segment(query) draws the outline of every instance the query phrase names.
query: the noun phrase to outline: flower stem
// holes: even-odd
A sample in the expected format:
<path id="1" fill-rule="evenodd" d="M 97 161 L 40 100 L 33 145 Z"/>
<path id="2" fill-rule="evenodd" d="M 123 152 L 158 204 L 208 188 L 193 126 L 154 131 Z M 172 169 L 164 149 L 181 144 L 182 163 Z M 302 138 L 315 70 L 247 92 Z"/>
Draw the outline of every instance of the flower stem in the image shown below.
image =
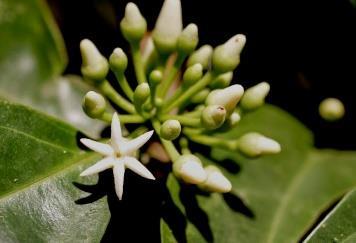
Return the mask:
<path id="1" fill-rule="evenodd" d="M 171 119 L 178 120 L 182 125 L 196 127 L 201 127 L 200 118 L 187 117 L 182 115 L 176 115 L 164 114 L 166 115 L 162 115 L 159 117 L 161 121 L 163 121 Z"/>
<path id="2" fill-rule="evenodd" d="M 145 120 L 140 116 L 136 114 L 131 114 L 133 115 L 119 115 L 120 122 L 125 123 L 143 123 Z M 99 119 L 104 121 L 110 123 L 112 119 L 112 114 L 107 112 L 105 112 Z"/>
<path id="3" fill-rule="evenodd" d="M 139 43 L 132 43 L 131 45 L 132 55 L 134 66 L 136 77 L 138 81 L 139 84 L 146 82 L 146 79 L 144 67 L 142 61 L 141 53 L 140 50 Z"/>
<path id="4" fill-rule="evenodd" d="M 133 101 L 133 91 L 129 84 L 128 83 L 126 78 L 124 74 L 122 73 L 120 73 L 114 72 L 116 78 L 121 88 L 128 98 L 132 101 Z"/>

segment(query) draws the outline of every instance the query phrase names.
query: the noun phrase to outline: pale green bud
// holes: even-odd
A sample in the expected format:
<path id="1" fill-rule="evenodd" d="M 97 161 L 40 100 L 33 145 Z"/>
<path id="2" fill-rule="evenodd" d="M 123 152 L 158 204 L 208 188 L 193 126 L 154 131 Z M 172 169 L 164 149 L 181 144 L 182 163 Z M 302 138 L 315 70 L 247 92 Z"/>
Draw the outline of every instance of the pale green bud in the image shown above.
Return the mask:
<path id="1" fill-rule="evenodd" d="M 228 73 L 221 74 L 214 80 L 208 85 L 213 89 L 219 89 L 224 88 L 230 85 L 231 82 L 233 77 L 233 73 L 232 71 L 230 72 L 226 72 Z"/>
<path id="2" fill-rule="evenodd" d="M 206 105 L 218 105 L 223 106 L 226 110 L 228 117 L 233 112 L 237 104 L 240 100 L 244 92 L 243 86 L 236 84 L 234 85 L 233 85 L 223 89 L 219 89 L 212 91 L 209 95 L 206 100 Z"/>
<path id="3" fill-rule="evenodd" d="M 161 98 L 156 97 L 155 100 L 155 106 L 158 108 L 162 107 L 164 103 L 163 99 Z"/>
<path id="4" fill-rule="evenodd" d="M 196 104 L 203 103 L 206 99 L 207 97 L 210 93 L 210 89 L 206 88 L 200 91 L 190 99 L 190 102 L 194 104 Z"/>
<path id="5" fill-rule="evenodd" d="M 279 143 L 258 133 L 253 132 L 243 135 L 238 141 L 238 149 L 247 156 L 254 157 L 265 154 L 273 154 L 278 153 L 281 151 L 281 147 Z"/>
<path id="6" fill-rule="evenodd" d="M 89 91 L 84 97 L 82 102 L 82 106 L 84 111 L 89 117 L 94 118 L 98 118 L 105 112 L 106 108 L 106 103 L 105 99 L 102 95 L 98 93 L 93 91 Z"/>
<path id="7" fill-rule="evenodd" d="M 327 98 L 320 103 L 319 108 L 319 113 L 322 118 L 328 121 L 335 121 L 340 119 L 344 116 L 345 112 L 345 109 L 343 104 L 339 99 L 333 98 Z"/>
<path id="8" fill-rule="evenodd" d="M 173 140 L 180 136 L 181 130 L 181 125 L 179 121 L 177 120 L 166 120 L 162 125 L 160 131 L 160 135 L 163 139 L 168 140 Z"/>
<path id="9" fill-rule="evenodd" d="M 150 88 L 148 84 L 149 83 L 142 83 L 137 86 L 134 92 L 134 100 L 135 104 L 143 104 L 150 96 Z"/>
<path id="10" fill-rule="evenodd" d="M 262 82 L 246 90 L 241 100 L 240 104 L 243 109 L 248 110 L 252 110 L 257 108 L 261 106 L 265 103 L 265 99 L 268 94 L 270 90 L 270 85 L 266 82 Z"/>
<path id="11" fill-rule="evenodd" d="M 189 66 L 199 63 L 202 65 L 203 69 L 208 69 L 209 65 L 210 65 L 211 57 L 213 52 L 213 48 L 209 45 L 203 45 L 203 46 L 199 48 L 199 49 L 192 53 L 188 59 L 187 64 Z"/>
<path id="12" fill-rule="evenodd" d="M 150 73 L 149 78 L 149 82 L 152 86 L 156 86 L 157 85 L 162 81 L 163 75 L 161 71 L 157 70 L 154 70 Z"/>
<path id="13" fill-rule="evenodd" d="M 176 50 L 177 44 L 178 39 L 182 31 L 182 13 L 181 4 L 180 0 L 165 0 L 157 20 L 153 32 L 153 39 L 155 46 L 160 53 L 169 54 Z"/>
<path id="14" fill-rule="evenodd" d="M 108 73 L 109 69 L 109 65 L 107 59 L 100 53 L 96 47 L 90 40 L 86 39 L 85 39 L 80 42 L 80 49 L 82 57 L 82 64 L 81 71 L 84 77 L 96 83 L 102 82 L 106 77 Z"/>
<path id="15" fill-rule="evenodd" d="M 228 41 L 221 45 L 215 48 L 212 58 L 212 64 L 213 70 L 219 73 L 223 73 L 227 72 L 232 71 L 239 65 L 240 61 L 240 54 L 246 42 L 246 38 L 243 34 L 238 34 L 229 39 Z"/>
<path id="16" fill-rule="evenodd" d="M 124 72 L 126 69 L 128 64 L 128 60 L 127 56 L 123 51 L 121 48 L 115 48 L 109 59 L 110 67 L 113 72 L 120 73 L 124 73 Z"/>
<path id="17" fill-rule="evenodd" d="M 220 170 L 220 169 L 215 166 L 211 165 L 210 165 L 206 167 L 205 166 L 206 175 L 207 173 L 207 178 L 203 183 L 199 184 L 198 185 L 199 188 L 203 190 L 211 192 L 224 193 L 230 192 L 232 188 L 232 185 L 230 181 L 224 176 Z"/>
<path id="18" fill-rule="evenodd" d="M 197 63 L 193 65 L 188 67 L 184 73 L 183 76 L 183 85 L 188 87 L 194 84 L 202 77 L 203 73 L 203 68 L 201 64 L 199 63 Z"/>
<path id="19" fill-rule="evenodd" d="M 207 176 L 207 175 L 202 165 L 202 164 L 201 160 L 197 157 L 191 154 L 184 154 L 179 157 L 173 164 L 173 172 L 176 177 L 182 180 L 187 183 L 194 184 L 198 184 L 202 183 L 206 180 Z"/>
<path id="20" fill-rule="evenodd" d="M 188 55 L 194 51 L 198 44 L 198 27 L 194 24 L 190 24 L 185 28 L 184 28 L 178 39 L 177 46 L 177 48 L 178 52 Z"/>
<path id="21" fill-rule="evenodd" d="M 217 105 L 211 105 L 209 106 L 208 106 L 202 111 L 201 116 L 201 122 L 204 127 L 210 130 L 218 128 L 224 123 L 226 116 L 226 111 L 224 107 Z"/>
<path id="22" fill-rule="evenodd" d="M 228 119 L 228 123 L 231 127 L 236 125 L 241 119 L 241 117 L 239 113 L 235 111 L 235 112 L 232 113 Z"/>
<path id="23" fill-rule="evenodd" d="M 130 42 L 136 42 L 140 41 L 143 37 L 147 29 L 147 23 L 143 16 L 141 14 L 138 8 L 134 3 L 131 2 L 126 5 L 125 11 L 125 15 L 120 24 L 121 31 L 126 40 Z"/>

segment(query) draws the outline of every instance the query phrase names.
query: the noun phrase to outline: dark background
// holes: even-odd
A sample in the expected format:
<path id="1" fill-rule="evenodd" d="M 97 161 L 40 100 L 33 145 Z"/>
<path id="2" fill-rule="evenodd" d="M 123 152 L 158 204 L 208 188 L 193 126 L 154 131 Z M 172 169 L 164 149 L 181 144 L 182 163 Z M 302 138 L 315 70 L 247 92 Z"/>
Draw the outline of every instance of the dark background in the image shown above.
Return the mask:
<path id="1" fill-rule="evenodd" d="M 315 134 L 316 146 L 321 148 L 356 149 L 356 84 L 356 8 L 347 0 L 292 0 L 286 1 L 236 0 L 232 1 L 182 0 L 184 26 L 193 21 L 199 26 L 200 44 L 211 44 L 215 46 L 223 42 L 236 33 L 244 33 L 247 37 L 247 44 L 241 58 L 242 62 L 235 73 L 234 80 L 246 87 L 261 81 L 268 81 L 271 85 L 271 92 L 267 101 L 283 108 L 295 116 L 310 128 Z M 118 25 L 123 15 L 127 1 L 115 0 L 48 0 L 64 37 L 69 55 L 69 64 L 65 73 L 80 73 L 80 64 L 79 41 L 84 38 L 91 38 L 105 55 L 109 56 L 112 50 L 118 46 L 128 50 L 127 42 L 121 36 Z M 159 232 L 155 231 L 158 219 L 155 213 L 144 215 L 145 219 L 138 214 L 133 217 L 127 210 L 112 226 L 117 228 L 123 242 L 138 231 L 125 230 L 125 220 L 130 226 L 135 225 L 139 228 L 146 226 L 146 231 L 141 234 L 142 239 L 151 242 L 159 238 Z M 338 97 L 346 106 L 346 115 L 341 121 L 329 123 L 321 119 L 318 114 L 318 106 L 321 100 L 328 97 Z M 163 1 L 141 0 L 135 2 L 147 20 L 151 30 Z M 146 199 L 151 196 L 146 192 L 141 198 L 137 198 L 135 203 L 129 207 L 141 208 L 140 213 L 156 207 L 158 201 Z M 144 182 L 137 182 L 139 187 L 148 187 Z M 145 205 L 141 205 L 137 200 L 144 201 Z M 163 188 L 156 189 L 162 192 Z"/>

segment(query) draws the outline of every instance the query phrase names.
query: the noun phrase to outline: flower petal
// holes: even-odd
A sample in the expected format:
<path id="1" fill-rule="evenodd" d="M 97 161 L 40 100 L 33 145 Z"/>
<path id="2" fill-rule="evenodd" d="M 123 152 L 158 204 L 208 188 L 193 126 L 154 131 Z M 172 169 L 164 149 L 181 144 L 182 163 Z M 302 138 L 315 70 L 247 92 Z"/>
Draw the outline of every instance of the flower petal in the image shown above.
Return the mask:
<path id="1" fill-rule="evenodd" d="M 153 134 L 153 131 L 149 131 L 132 140 L 123 142 L 123 143 L 120 148 L 120 150 L 119 150 L 122 155 L 131 155 L 137 150 L 141 147 L 150 139 Z"/>
<path id="2" fill-rule="evenodd" d="M 122 134 L 120 122 L 117 112 L 116 114 L 116 111 L 113 115 L 112 119 L 111 128 L 111 144 L 113 147 L 115 151 L 119 151 L 119 146 L 122 141 Z"/>
<path id="3" fill-rule="evenodd" d="M 139 161 L 136 158 L 132 157 L 125 157 L 121 159 L 125 162 L 124 163 L 126 168 L 128 168 L 136 173 L 141 176 L 148 179 L 155 180 L 155 178 L 149 170 Z"/>
<path id="4" fill-rule="evenodd" d="M 117 195 L 120 201 L 122 199 L 123 191 L 124 179 L 124 175 L 125 169 L 123 161 L 119 160 L 118 162 L 117 160 L 113 168 L 114 182 L 115 186 L 115 190 Z"/>
<path id="5" fill-rule="evenodd" d="M 96 174 L 105 170 L 112 167 L 113 165 L 114 159 L 111 157 L 107 157 L 99 161 L 90 167 L 83 171 L 80 175 L 81 176 L 86 176 L 94 174 Z"/>
<path id="6" fill-rule="evenodd" d="M 106 156 L 110 156 L 113 154 L 113 150 L 111 146 L 108 144 L 101 143 L 90 139 L 83 138 L 79 140 L 82 142 L 80 143 L 82 143 L 87 147 L 94 151 Z"/>

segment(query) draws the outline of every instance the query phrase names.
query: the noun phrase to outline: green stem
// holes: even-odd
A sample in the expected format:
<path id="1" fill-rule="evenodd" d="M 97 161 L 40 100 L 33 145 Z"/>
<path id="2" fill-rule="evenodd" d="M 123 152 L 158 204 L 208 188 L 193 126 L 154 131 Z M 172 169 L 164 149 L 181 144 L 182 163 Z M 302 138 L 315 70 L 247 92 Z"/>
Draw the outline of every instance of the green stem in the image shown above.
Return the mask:
<path id="1" fill-rule="evenodd" d="M 134 66 L 136 77 L 138 81 L 139 84 L 146 82 L 146 79 L 144 67 L 142 61 L 141 53 L 140 50 L 139 43 L 132 43 L 131 45 L 132 55 Z"/>
<path id="2" fill-rule="evenodd" d="M 179 153 L 172 142 L 167 140 L 165 140 L 160 137 L 161 142 L 163 145 L 166 151 L 170 157 L 172 161 L 173 162 L 174 162 L 178 159 L 180 155 Z M 160 132 L 160 127 L 161 125 L 159 121 L 155 119 L 152 119 L 152 124 L 157 134 L 161 133 Z"/>
<path id="3" fill-rule="evenodd" d="M 231 140 L 227 140 L 220 138 L 212 136 L 208 136 L 201 134 L 192 134 L 185 129 L 184 128 L 183 133 L 190 138 L 190 140 L 194 141 L 194 142 L 202 144 L 208 146 L 213 147 L 211 146 L 225 148 L 232 150 L 236 150 L 237 148 L 237 141 Z"/>
<path id="4" fill-rule="evenodd" d="M 126 78 L 124 74 L 122 73 L 114 72 L 116 78 L 121 88 L 127 97 L 132 101 L 133 101 L 133 91 L 128 83 Z"/>
<path id="5" fill-rule="evenodd" d="M 167 114 L 159 116 L 160 120 L 163 121 L 171 119 L 178 120 L 182 125 L 196 127 L 200 127 L 201 125 L 200 118 L 187 117 L 182 115 L 174 115 Z"/>
<path id="6" fill-rule="evenodd" d="M 119 114 L 119 118 L 121 123 L 143 123 L 145 120 L 140 116 L 135 114 L 131 115 L 123 115 Z M 110 123 L 112 119 L 112 114 L 107 112 L 105 112 L 99 119 L 104 121 Z"/>
<path id="7" fill-rule="evenodd" d="M 137 137 L 141 135 L 146 132 L 147 132 L 148 128 L 144 126 L 139 126 L 138 128 L 131 132 L 130 133 L 127 137 L 132 139 Z"/>

